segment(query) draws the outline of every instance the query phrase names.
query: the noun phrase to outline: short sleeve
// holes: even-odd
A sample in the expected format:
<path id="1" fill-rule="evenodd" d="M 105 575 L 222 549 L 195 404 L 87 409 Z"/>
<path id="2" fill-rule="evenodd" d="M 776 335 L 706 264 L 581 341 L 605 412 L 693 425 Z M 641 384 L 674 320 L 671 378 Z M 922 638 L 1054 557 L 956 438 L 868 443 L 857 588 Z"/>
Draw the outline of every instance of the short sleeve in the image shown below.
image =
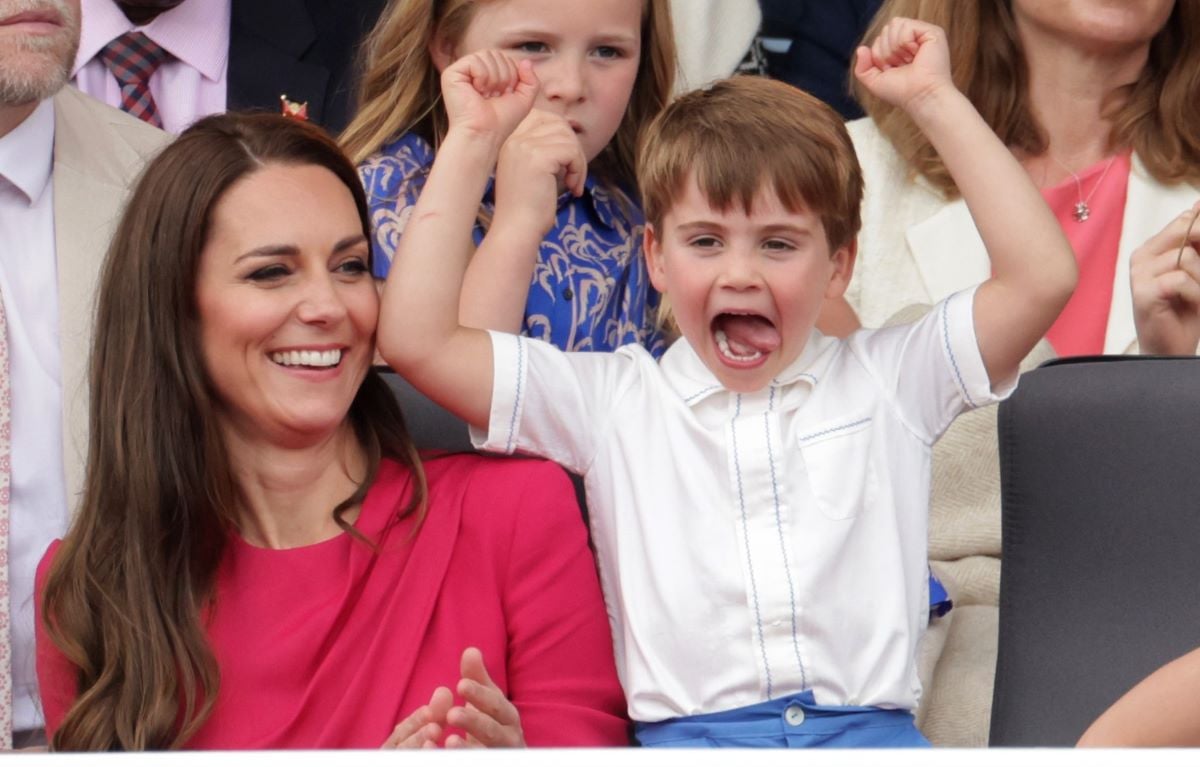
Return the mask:
<path id="1" fill-rule="evenodd" d="M 1005 399 L 1016 387 L 1016 378 L 993 389 L 980 351 L 974 328 L 974 288 L 948 296 L 917 322 L 876 331 L 860 332 L 849 340 L 857 355 L 862 357 L 891 392 L 901 417 L 918 436 L 929 444 L 935 441 L 959 413 Z"/>
<path id="2" fill-rule="evenodd" d="M 606 430 L 613 409 L 620 395 L 636 372 L 636 354 L 649 355 L 645 350 L 631 345 L 613 353 L 565 352 L 545 342 L 491 330 L 494 375 L 491 408 L 487 432 L 471 428 L 471 439 L 475 448 L 507 454 L 521 452 L 548 458 L 579 474 L 586 471 Z"/>

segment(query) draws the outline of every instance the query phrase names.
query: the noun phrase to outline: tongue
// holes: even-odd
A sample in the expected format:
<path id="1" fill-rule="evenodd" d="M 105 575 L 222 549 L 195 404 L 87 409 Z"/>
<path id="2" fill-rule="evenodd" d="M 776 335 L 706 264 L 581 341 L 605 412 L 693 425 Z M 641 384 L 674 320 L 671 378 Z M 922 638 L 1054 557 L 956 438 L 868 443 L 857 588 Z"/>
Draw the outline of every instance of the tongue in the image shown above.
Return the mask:
<path id="1" fill-rule="evenodd" d="M 757 352 L 767 354 L 779 347 L 780 339 L 777 329 L 768 321 L 758 315 L 723 315 L 721 329 L 725 332 L 730 350 L 742 357 Z"/>

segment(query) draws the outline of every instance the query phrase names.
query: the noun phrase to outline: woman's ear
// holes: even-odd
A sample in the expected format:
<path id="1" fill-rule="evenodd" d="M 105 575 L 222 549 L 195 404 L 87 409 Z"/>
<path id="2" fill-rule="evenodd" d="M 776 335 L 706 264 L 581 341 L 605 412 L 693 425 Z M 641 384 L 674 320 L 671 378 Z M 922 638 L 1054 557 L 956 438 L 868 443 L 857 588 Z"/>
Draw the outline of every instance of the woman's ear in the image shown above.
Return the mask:
<path id="1" fill-rule="evenodd" d="M 440 74 L 456 60 L 454 45 L 440 32 L 435 32 L 428 45 L 428 50 L 435 67 Z"/>

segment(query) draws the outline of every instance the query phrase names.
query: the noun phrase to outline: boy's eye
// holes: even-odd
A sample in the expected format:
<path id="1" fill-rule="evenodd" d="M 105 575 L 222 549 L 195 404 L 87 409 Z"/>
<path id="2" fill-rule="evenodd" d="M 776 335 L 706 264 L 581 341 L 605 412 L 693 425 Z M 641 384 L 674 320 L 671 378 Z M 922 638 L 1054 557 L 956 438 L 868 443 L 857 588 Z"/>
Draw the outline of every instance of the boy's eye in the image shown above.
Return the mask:
<path id="1" fill-rule="evenodd" d="M 257 269 L 247 275 L 247 279 L 254 282 L 271 282 L 278 281 L 286 277 L 290 274 L 290 270 L 283 264 L 275 263 Z"/>
<path id="2" fill-rule="evenodd" d="M 794 249 L 795 247 L 792 243 L 786 240 L 778 239 L 771 239 L 763 242 L 763 249 L 770 251 L 789 251 Z"/>
<path id="3" fill-rule="evenodd" d="M 692 238 L 688 244 L 694 247 L 701 248 L 715 248 L 720 246 L 720 240 L 713 236 L 703 235 Z"/>

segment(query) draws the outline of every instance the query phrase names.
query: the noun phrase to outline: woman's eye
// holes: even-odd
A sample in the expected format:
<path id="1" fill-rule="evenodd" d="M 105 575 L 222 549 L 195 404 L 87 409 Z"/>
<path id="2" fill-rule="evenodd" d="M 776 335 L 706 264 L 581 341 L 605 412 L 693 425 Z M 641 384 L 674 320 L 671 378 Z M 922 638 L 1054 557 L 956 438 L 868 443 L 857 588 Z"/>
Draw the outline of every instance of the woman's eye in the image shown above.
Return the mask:
<path id="1" fill-rule="evenodd" d="M 285 266 L 281 264 L 272 264 L 260 268 L 250 273 L 246 278 L 255 282 L 267 282 L 276 281 L 285 278 L 290 274 L 290 270 Z"/>
<path id="2" fill-rule="evenodd" d="M 354 257 L 343 262 L 338 265 L 337 270 L 343 274 L 352 275 L 360 275 L 368 272 L 368 267 L 365 258 Z"/>

